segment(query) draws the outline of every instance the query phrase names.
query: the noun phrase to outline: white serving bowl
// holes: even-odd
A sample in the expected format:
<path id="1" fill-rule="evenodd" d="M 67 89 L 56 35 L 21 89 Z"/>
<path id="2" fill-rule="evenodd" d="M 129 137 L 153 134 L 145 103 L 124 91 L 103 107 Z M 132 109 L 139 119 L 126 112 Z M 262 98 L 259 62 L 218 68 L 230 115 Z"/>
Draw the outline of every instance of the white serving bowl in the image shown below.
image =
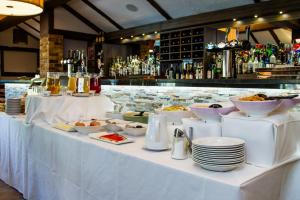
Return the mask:
<path id="1" fill-rule="evenodd" d="M 86 135 L 91 134 L 89 133 L 94 133 L 99 132 L 102 128 L 102 126 L 74 126 L 74 129 L 80 133 Z"/>
<path id="2" fill-rule="evenodd" d="M 72 123 L 72 124 L 75 130 L 82 134 L 87 135 L 91 133 L 95 133 L 101 131 L 99 130 L 103 130 L 103 127 L 107 124 L 103 121 L 98 121 L 102 124 L 99 126 L 89 126 L 90 122 L 90 121 L 86 122 L 82 122 L 86 125 L 84 126 L 76 126 L 74 121 L 74 123 Z"/>
<path id="3" fill-rule="evenodd" d="M 128 125 L 132 126 L 136 126 L 138 125 L 142 126 L 142 128 L 138 128 L 126 127 L 125 126 L 124 131 L 127 135 L 134 136 L 143 136 L 145 135 L 147 130 L 147 126 L 146 124 L 136 123 L 132 123 Z"/>
<path id="4" fill-rule="evenodd" d="M 162 109 L 158 109 L 157 108 L 156 113 L 158 113 L 167 117 L 167 122 L 178 124 L 181 124 L 182 123 L 182 119 L 185 118 L 189 118 L 194 117 L 193 113 L 190 110 L 186 111 L 163 111 Z"/>
<path id="5" fill-rule="evenodd" d="M 217 104 L 223 105 L 222 106 L 222 108 L 209 108 L 209 105 L 213 104 L 211 103 L 197 103 L 190 106 L 191 111 L 199 118 L 208 121 L 221 121 L 221 119 L 222 115 L 226 115 L 233 111 L 237 110 L 235 106 L 232 103 L 228 102 L 218 102 Z"/>
<path id="6" fill-rule="evenodd" d="M 230 99 L 235 106 L 242 112 L 246 113 L 248 116 L 259 117 L 264 117 L 268 116 L 271 112 L 277 109 L 281 105 L 282 101 L 283 100 L 276 100 L 256 101 L 240 101 L 239 99 L 243 97 L 235 96 L 237 97 L 231 97 Z"/>

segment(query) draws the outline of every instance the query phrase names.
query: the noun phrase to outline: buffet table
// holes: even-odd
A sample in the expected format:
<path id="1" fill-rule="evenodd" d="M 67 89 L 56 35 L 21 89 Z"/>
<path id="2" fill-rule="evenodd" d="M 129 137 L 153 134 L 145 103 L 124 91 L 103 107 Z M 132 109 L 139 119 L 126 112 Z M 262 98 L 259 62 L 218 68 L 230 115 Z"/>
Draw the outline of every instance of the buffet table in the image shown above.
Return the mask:
<path id="1" fill-rule="evenodd" d="M 143 137 L 136 138 L 134 143 L 119 146 L 97 141 L 76 133 L 69 133 L 54 129 L 46 123 L 40 122 L 30 125 L 25 125 L 23 116 L 17 118 L 1 114 L 0 119 L 1 128 L 0 135 L 0 178 L 24 194 L 24 198 L 32 200 L 51 200 L 70 199 L 74 200 L 117 199 L 150 199 L 169 199 L 214 200 L 218 199 L 227 200 L 241 199 L 270 200 L 283 199 L 293 200 L 299 199 L 300 192 L 297 188 L 299 184 L 298 178 L 300 174 L 300 163 L 297 156 L 279 165 L 271 167 L 259 167 L 248 165 L 230 172 L 223 173 L 207 171 L 194 164 L 192 160 L 172 160 L 169 151 L 159 152 L 148 151 L 143 149 L 144 141 Z"/>

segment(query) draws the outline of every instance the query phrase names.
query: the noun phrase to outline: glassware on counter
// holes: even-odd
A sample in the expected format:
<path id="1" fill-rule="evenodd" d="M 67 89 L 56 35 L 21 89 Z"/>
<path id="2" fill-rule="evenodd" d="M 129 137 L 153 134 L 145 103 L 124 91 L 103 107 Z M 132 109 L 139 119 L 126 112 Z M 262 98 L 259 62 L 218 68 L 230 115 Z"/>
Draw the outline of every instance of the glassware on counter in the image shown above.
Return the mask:
<path id="1" fill-rule="evenodd" d="M 60 92 L 60 84 L 59 73 L 55 72 L 47 72 L 47 78 L 46 85 L 47 91 L 50 91 L 52 95 L 58 95 Z"/>
<path id="2" fill-rule="evenodd" d="M 68 84 L 67 88 L 68 86 L 68 91 L 75 92 L 76 92 L 77 86 L 77 79 L 76 74 L 72 73 L 70 74 L 69 75 L 68 80 Z"/>
<path id="3" fill-rule="evenodd" d="M 77 92 L 80 93 L 89 93 L 90 91 L 90 76 L 87 74 L 85 74 L 77 73 Z"/>
<path id="4" fill-rule="evenodd" d="M 101 80 L 99 75 L 95 74 L 91 74 L 90 83 L 90 90 L 96 91 L 94 92 L 97 94 L 99 94 L 101 91 Z"/>

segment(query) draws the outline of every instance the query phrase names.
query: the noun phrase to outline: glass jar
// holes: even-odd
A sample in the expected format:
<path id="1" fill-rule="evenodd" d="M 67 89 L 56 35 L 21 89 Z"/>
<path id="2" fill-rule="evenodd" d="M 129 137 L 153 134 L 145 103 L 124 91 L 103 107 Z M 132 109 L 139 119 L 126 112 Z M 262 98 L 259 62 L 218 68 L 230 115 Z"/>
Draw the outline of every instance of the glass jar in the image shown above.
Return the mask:
<path id="1" fill-rule="evenodd" d="M 90 76 L 87 74 L 83 74 L 77 73 L 76 78 L 77 76 L 77 92 L 80 93 L 89 93 L 90 91 Z"/>
<path id="2" fill-rule="evenodd" d="M 56 95 L 60 93 L 60 80 L 59 73 L 55 72 L 47 72 L 47 78 L 46 85 L 47 91 L 50 91 L 52 95 Z"/>
<path id="3" fill-rule="evenodd" d="M 75 73 L 70 73 L 68 79 L 68 84 L 67 88 L 68 86 L 68 91 L 75 92 L 76 92 L 77 88 L 77 78 Z"/>
<path id="4" fill-rule="evenodd" d="M 99 94 L 101 91 L 101 80 L 99 75 L 95 74 L 91 74 L 90 85 L 90 90 L 96 91 L 94 92 L 97 94 Z"/>

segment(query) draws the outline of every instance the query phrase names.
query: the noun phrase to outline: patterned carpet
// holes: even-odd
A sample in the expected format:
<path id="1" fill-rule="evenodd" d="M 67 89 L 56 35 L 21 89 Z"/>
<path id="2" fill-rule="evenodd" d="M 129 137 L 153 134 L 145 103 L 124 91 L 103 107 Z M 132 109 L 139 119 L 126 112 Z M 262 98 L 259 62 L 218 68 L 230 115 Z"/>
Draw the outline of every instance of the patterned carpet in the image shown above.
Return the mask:
<path id="1" fill-rule="evenodd" d="M 22 194 L 21 194 L 17 191 L 0 180 L 0 200 L 25 200 L 22 198 Z"/>

